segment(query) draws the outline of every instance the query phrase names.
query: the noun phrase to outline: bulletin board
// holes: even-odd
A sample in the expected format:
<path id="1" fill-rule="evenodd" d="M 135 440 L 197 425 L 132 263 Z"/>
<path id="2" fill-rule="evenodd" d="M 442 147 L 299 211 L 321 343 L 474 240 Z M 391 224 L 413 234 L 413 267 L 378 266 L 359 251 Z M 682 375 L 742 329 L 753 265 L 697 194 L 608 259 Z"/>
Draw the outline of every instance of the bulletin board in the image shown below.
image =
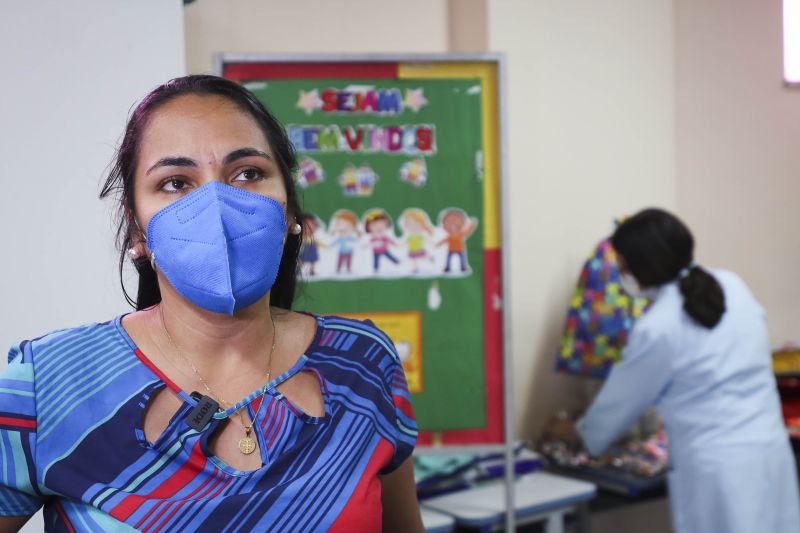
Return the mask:
<path id="1" fill-rule="evenodd" d="M 222 54 L 217 57 L 217 73 L 240 83 L 257 96 L 285 127 L 297 154 L 298 168 L 294 177 L 307 216 L 303 223 L 302 284 L 295 305 L 297 309 L 371 320 L 393 339 L 405 369 L 415 415 L 421 431 L 419 444 L 486 444 L 503 443 L 508 389 L 504 385 L 504 309 L 498 82 L 498 57 L 473 58 L 448 56 L 380 57 L 313 57 Z"/>

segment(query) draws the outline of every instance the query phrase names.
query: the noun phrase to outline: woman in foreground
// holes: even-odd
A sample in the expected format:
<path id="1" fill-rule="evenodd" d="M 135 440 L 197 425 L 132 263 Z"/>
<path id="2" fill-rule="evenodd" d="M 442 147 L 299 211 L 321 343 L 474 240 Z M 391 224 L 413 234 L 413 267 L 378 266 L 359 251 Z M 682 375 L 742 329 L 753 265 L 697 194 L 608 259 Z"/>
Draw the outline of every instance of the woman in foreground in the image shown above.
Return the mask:
<path id="1" fill-rule="evenodd" d="M 417 436 L 403 370 L 390 339 L 370 323 L 291 312 L 301 242 L 300 211 L 291 174 L 296 161 L 283 129 L 255 97 L 236 84 L 213 76 L 190 76 L 169 81 L 146 96 L 132 115 L 102 197 L 116 193 L 120 201 L 122 250 L 140 272 L 136 311 L 107 322 L 58 331 L 13 347 L 0 384 L 0 450 L 7 464 L 0 473 L 0 531 L 15 531 L 43 504 L 48 531 L 422 531 L 410 457 Z"/>

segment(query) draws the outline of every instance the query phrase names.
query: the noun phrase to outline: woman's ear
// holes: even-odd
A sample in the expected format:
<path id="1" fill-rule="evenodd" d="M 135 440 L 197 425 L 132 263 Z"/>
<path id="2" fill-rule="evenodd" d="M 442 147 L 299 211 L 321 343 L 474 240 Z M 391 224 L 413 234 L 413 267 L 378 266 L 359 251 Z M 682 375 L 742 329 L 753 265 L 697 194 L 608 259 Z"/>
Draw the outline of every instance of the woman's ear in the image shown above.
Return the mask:
<path id="1" fill-rule="evenodd" d="M 299 219 L 297 215 L 293 213 L 288 213 L 287 217 L 287 221 L 288 233 L 292 235 L 300 235 L 302 231 L 302 226 Z"/>
<path id="2" fill-rule="evenodd" d="M 146 243 L 148 238 L 139 225 L 131 209 L 126 202 L 125 209 L 125 214 L 128 233 L 129 237 L 127 241 L 131 246 L 126 252 L 132 261 L 140 258 L 145 257 L 149 254 Z"/>

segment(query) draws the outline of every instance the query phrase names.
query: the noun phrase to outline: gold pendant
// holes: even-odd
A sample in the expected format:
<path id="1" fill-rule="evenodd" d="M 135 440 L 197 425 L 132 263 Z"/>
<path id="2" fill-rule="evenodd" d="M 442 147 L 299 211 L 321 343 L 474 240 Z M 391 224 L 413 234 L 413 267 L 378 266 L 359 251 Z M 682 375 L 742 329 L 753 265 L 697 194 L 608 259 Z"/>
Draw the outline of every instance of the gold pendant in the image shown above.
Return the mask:
<path id="1" fill-rule="evenodd" d="M 238 446 L 241 452 L 246 455 L 252 454 L 255 451 L 256 445 L 254 440 L 247 435 L 238 441 Z"/>

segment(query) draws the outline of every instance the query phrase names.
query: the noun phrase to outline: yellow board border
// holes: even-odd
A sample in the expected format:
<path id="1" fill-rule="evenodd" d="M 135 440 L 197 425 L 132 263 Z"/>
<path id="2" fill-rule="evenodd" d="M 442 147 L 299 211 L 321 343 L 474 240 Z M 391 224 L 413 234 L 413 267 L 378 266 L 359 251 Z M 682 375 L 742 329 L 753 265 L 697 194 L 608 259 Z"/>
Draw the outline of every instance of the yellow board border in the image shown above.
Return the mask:
<path id="1" fill-rule="evenodd" d="M 500 194 L 499 128 L 498 77 L 498 66 L 496 62 L 470 62 L 426 63 L 398 63 L 398 79 L 453 79 L 476 78 L 481 80 L 481 96 L 482 140 L 484 156 L 484 183 L 483 190 L 484 218 L 483 222 L 484 247 L 488 249 L 499 249 L 501 241 Z"/>

